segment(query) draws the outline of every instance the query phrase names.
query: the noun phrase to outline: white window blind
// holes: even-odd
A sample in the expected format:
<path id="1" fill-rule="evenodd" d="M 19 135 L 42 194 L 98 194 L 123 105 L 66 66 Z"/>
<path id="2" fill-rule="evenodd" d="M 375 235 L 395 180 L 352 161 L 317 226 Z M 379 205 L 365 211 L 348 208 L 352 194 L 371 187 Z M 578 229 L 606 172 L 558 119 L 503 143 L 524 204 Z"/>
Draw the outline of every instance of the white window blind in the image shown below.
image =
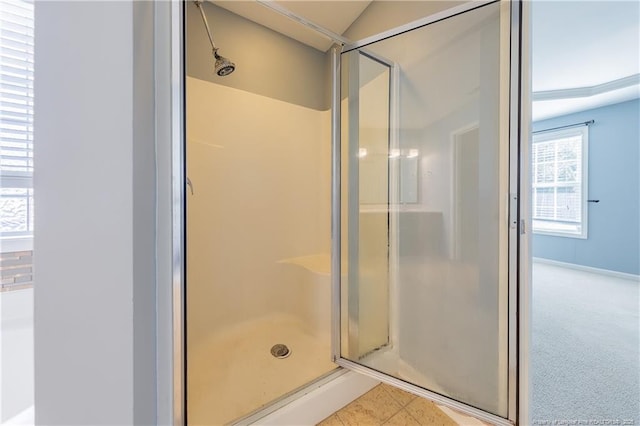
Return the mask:
<path id="1" fill-rule="evenodd" d="M 587 125 L 565 129 L 534 134 L 532 150 L 533 226 L 534 232 L 573 237 L 586 238 L 587 227 L 586 222 L 586 169 Z"/>
<path id="2" fill-rule="evenodd" d="M 33 116 L 34 94 L 34 6 L 32 1 L 18 0 L 1 0 L 0 5 L 0 182 L 0 235 L 3 240 L 3 245 L 7 246 L 7 237 L 27 237 L 32 235 L 33 227 Z M 2 251 L 8 251 L 3 247 Z"/>

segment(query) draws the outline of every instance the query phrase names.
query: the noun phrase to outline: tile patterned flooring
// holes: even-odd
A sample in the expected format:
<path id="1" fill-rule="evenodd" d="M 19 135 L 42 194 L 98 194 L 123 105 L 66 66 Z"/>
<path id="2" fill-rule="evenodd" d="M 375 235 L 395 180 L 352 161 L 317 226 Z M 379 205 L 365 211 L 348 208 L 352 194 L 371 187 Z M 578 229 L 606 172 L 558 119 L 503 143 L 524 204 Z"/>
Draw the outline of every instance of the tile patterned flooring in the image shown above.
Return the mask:
<path id="1" fill-rule="evenodd" d="M 434 403 L 401 390 L 385 384 L 380 384 L 362 396 L 321 422 L 318 426 L 372 426 L 376 425 L 395 426 L 413 426 L 422 425 L 445 426 L 454 426 L 458 424 L 437 407 Z"/>

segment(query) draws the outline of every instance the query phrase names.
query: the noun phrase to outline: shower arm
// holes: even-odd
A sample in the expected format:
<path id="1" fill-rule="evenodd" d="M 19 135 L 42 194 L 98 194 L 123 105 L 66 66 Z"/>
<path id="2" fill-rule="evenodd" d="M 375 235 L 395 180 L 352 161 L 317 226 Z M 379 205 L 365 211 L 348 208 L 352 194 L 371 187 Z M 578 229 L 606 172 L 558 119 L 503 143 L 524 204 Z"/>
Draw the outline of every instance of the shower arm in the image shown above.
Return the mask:
<path id="1" fill-rule="evenodd" d="M 203 20 L 207 33 L 210 43 L 212 47 L 213 51 L 215 57 L 218 58 L 217 50 L 218 50 L 213 40 L 211 33 L 205 13 L 202 6 L 203 0 L 194 0 L 195 5 L 197 6 L 199 10 Z"/>

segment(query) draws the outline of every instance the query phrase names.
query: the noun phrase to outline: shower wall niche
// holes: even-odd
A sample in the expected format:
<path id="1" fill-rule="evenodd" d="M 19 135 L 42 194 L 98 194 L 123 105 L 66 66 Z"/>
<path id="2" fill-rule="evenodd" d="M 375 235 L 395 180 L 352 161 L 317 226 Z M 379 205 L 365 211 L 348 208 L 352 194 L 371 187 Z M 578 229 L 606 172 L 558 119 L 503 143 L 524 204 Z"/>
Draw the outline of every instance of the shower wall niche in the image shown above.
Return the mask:
<path id="1" fill-rule="evenodd" d="M 249 21 L 207 2 L 204 7 L 220 51 L 237 65 L 235 73 L 223 78 L 213 74 L 213 61 L 200 16 L 194 4 L 186 4 L 187 28 L 186 135 L 187 175 L 192 185 L 187 191 L 187 411 L 189 424 L 224 424 L 248 414 L 334 369 L 330 349 L 330 113 L 325 105 L 326 55 Z M 286 344 L 291 352 L 286 358 L 275 358 L 270 351 L 275 344 Z"/>

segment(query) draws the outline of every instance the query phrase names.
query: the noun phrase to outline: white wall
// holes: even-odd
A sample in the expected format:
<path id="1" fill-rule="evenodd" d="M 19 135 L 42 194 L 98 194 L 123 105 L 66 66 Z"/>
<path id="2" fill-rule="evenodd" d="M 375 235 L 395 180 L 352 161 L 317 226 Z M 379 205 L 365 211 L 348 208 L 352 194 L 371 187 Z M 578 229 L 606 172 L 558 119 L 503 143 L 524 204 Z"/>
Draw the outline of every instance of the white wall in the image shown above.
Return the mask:
<path id="1" fill-rule="evenodd" d="M 0 424 L 13 418 L 33 405 L 33 353 L 34 349 L 33 334 L 33 289 L 22 289 L 0 293 Z"/>
<path id="2" fill-rule="evenodd" d="M 187 193 L 188 338 L 190 347 L 209 335 L 238 322 L 276 313 L 298 314 L 307 290 L 299 283 L 287 282 L 286 268 L 298 268 L 281 260 L 324 253 L 328 263 L 330 239 L 330 168 L 329 113 L 189 77 L 187 81 L 187 174 L 193 184 L 194 194 Z"/>
<path id="3" fill-rule="evenodd" d="M 147 50 L 153 37 L 153 7 L 123 2 L 37 2 L 36 7 L 36 36 L 35 175 L 36 210 L 35 225 L 35 414 L 37 424 L 148 424 L 155 422 L 155 360 L 154 191 L 153 92 L 144 81 L 153 81 L 152 57 Z"/>

